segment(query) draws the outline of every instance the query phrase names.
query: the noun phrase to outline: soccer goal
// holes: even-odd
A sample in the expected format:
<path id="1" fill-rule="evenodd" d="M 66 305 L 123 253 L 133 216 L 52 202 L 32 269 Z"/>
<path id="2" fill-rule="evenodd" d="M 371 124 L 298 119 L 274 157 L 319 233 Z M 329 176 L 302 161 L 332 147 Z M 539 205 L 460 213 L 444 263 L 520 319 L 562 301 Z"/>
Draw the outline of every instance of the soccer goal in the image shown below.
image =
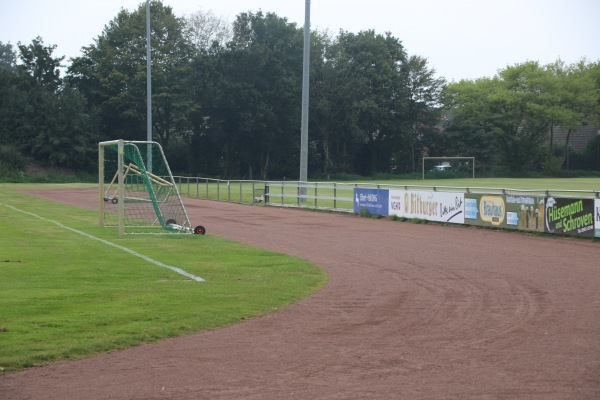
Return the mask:
<path id="1" fill-rule="evenodd" d="M 426 179 L 428 177 L 440 178 L 445 176 L 455 178 L 475 178 L 475 157 L 423 157 L 422 162 L 422 180 Z"/>
<path id="2" fill-rule="evenodd" d="M 119 234 L 130 233 L 188 233 L 205 234 L 205 228 L 201 225 L 192 228 L 182 200 L 161 146 L 157 142 L 116 140 L 99 143 L 99 163 L 100 227 L 118 227 Z"/>

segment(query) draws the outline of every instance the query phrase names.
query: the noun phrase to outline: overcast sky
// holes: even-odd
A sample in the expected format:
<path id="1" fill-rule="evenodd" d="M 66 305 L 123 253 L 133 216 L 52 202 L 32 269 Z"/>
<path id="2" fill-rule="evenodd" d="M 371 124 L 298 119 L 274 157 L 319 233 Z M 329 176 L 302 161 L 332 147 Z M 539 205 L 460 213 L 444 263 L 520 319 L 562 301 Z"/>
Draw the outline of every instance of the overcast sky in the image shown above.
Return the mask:
<path id="1" fill-rule="evenodd" d="M 382 0 L 311 0 L 311 25 L 313 29 L 329 30 L 336 34 L 340 29 L 354 33 L 371 28 L 382 34 L 388 31 L 401 41 L 409 54 L 428 58 L 430 67 L 450 81 L 494 76 L 498 69 L 531 60 L 546 64 L 561 59 L 571 65 L 584 57 L 591 61 L 600 61 L 600 0 Z M 90 45 L 102 32 L 105 25 L 116 16 L 121 8 L 131 11 L 146 1 L 138 0 L 0 0 L 0 42 L 16 45 L 18 41 L 28 45 L 37 36 L 41 36 L 46 45 L 57 45 L 55 56 L 65 55 L 67 59 L 81 55 L 81 46 Z M 232 21 L 239 12 L 256 11 L 272 12 L 302 26 L 304 22 L 306 0 L 163 0 L 163 4 L 171 6 L 176 14 L 181 16 L 199 10 L 208 11 Z"/>

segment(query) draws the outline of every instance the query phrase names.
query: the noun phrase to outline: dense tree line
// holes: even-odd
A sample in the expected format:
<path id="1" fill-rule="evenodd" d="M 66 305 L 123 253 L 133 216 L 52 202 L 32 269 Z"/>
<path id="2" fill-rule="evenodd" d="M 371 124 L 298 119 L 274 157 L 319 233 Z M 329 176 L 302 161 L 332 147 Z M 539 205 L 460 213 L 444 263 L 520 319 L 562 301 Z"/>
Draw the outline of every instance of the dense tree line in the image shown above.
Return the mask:
<path id="1" fill-rule="evenodd" d="M 9 45 L 0 43 L 0 175 L 11 175 L 24 170 L 29 157 L 50 165 L 89 171 L 97 164 L 94 145 L 98 138 L 97 131 L 98 122 L 93 108 L 89 107 L 86 99 L 78 89 L 60 79 L 60 68 L 63 58 L 51 56 L 56 46 L 45 46 L 42 39 L 38 37 L 29 45 L 18 45 L 20 64 L 16 62 L 16 51 Z"/>
<path id="2" fill-rule="evenodd" d="M 544 67 L 530 61 L 501 71 L 496 77 L 448 84 L 428 64 L 426 58 L 408 54 L 399 38 L 369 30 L 356 33 L 341 31 L 335 36 L 327 32 L 311 32 L 311 56 L 309 146 L 309 176 L 315 179 L 342 173 L 370 176 L 380 173 L 400 174 L 418 172 L 422 156 L 474 156 L 486 166 L 502 166 L 511 171 L 551 169 L 562 162 L 561 149 L 551 148 L 547 139 L 554 125 L 566 126 L 570 131 L 598 121 L 600 76 L 598 63 L 582 62 L 572 67 L 559 62 Z M 250 12 L 238 14 L 232 25 L 206 11 L 180 18 L 159 1 L 152 1 L 152 137 L 163 145 L 173 171 L 187 175 L 258 179 L 297 178 L 299 170 L 303 29 L 272 13 Z M 122 10 L 90 45 L 83 48 L 81 55 L 71 60 L 64 78 L 60 74 L 65 59 L 54 56 L 55 46 L 46 46 L 39 37 L 29 45 L 0 44 L 0 169 L 21 168 L 27 157 L 44 164 L 94 172 L 98 141 L 115 139 L 146 140 L 146 50 L 145 5 L 131 12 Z"/>
<path id="3" fill-rule="evenodd" d="M 453 112 L 452 121 L 446 132 L 447 148 L 454 148 L 455 152 L 475 156 L 483 165 L 504 167 L 508 172 L 539 171 L 555 173 L 565 165 L 568 156 L 570 134 L 587 125 L 598 126 L 600 119 L 600 63 L 590 63 L 583 61 L 573 65 L 567 65 L 560 61 L 543 66 L 537 62 L 529 61 L 500 71 L 495 77 L 450 84 L 444 91 L 444 105 Z M 555 147 L 552 132 L 559 125 L 568 132 L 565 142 Z M 588 151 L 588 160 L 580 164 L 581 168 L 597 168 L 599 153 Z M 598 149 L 600 137 L 594 137 L 588 144 L 589 149 Z"/>

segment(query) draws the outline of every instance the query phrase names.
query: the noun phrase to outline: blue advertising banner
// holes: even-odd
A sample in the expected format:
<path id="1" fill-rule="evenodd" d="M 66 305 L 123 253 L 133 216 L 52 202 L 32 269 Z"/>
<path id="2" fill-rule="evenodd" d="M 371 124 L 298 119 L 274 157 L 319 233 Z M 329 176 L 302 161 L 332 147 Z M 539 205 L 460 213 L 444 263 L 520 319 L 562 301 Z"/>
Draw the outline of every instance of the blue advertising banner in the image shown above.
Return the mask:
<path id="1" fill-rule="evenodd" d="M 354 188 L 354 212 L 359 213 L 366 212 L 370 214 L 375 214 L 384 216 L 388 216 L 389 190 L 381 189 Z"/>
<path id="2" fill-rule="evenodd" d="M 465 219 L 467 219 L 478 220 L 479 216 L 478 203 L 478 199 L 476 198 L 465 198 Z M 471 223 L 469 222 L 467 221 L 467 223 Z"/>

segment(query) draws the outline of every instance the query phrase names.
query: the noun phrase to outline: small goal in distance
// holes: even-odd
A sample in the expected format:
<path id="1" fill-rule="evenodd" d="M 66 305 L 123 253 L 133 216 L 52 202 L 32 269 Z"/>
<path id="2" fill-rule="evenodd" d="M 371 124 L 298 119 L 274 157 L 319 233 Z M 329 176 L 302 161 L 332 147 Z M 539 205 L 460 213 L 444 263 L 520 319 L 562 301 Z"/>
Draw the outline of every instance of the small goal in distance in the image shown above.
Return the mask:
<path id="1" fill-rule="evenodd" d="M 446 172 L 451 172 L 454 178 L 458 171 L 466 177 L 475 178 L 475 157 L 463 157 L 455 156 L 453 157 L 423 157 L 422 162 L 422 179 L 425 180 L 427 172 L 433 171 Z"/>
<path id="2" fill-rule="evenodd" d="M 116 140 L 99 143 L 99 205 L 100 213 L 99 223 L 101 227 L 118 227 L 119 234 L 130 233 L 189 233 L 204 234 L 207 230 L 201 225 L 192 228 L 180 195 L 161 146 L 157 142 Z"/>

